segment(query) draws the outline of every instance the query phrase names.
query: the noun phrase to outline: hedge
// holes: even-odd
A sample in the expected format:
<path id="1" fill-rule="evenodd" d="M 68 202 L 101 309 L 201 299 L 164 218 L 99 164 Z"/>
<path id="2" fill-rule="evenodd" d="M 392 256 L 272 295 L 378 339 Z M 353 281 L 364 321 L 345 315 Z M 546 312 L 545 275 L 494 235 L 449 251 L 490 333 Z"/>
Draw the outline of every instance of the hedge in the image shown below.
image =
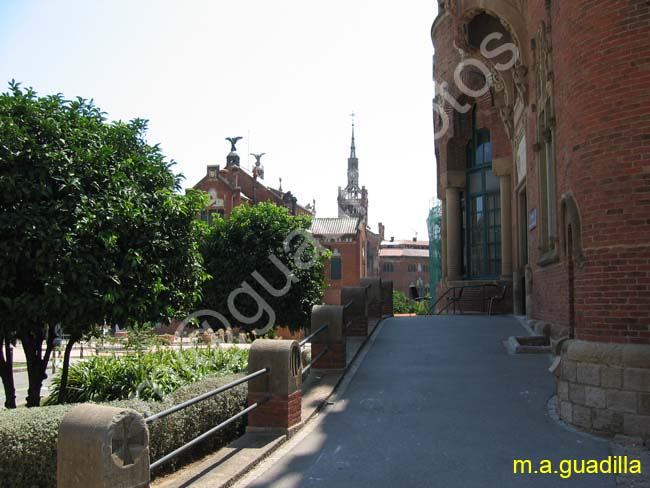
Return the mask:
<path id="1" fill-rule="evenodd" d="M 0 411 L 0 487 L 50 488 L 56 486 L 56 444 L 59 425 L 66 412 L 73 405 L 63 405 L 27 409 L 23 408 Z M 154 461 L 230 417 L 246 407 L 248 385 L 244 384 L 150 424 L 150 458 Z M 170 394 L 161 402 L 130 400 L 107 403 L 103 405 L 131 408 L 147 416 L 158 412 L 230 382 L 243 375 L 232 375 L 207 378 L 193 384 L 185 386 Z M 175 460 L 171 461 L 153 474 L 159 475 L 174 469 L 183 464 L 216 450 L 242 435 L 246 420 L 240 419 Z"/>

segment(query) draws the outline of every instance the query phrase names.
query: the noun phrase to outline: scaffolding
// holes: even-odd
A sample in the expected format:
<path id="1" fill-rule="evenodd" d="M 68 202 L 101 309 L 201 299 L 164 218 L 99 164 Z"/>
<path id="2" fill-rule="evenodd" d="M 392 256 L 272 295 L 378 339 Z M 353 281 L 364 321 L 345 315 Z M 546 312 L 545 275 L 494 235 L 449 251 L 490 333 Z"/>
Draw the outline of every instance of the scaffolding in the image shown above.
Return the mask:
<path id="1" fill-rule="evenodd" d="M 430 277 L 430 285 L 431 303 L 435 303 L 436 299 L 436 288 L 442 274 L 442 212 L 440 202 L 430 209 L 427 221 L 427 226 L 429 235 Z"/>

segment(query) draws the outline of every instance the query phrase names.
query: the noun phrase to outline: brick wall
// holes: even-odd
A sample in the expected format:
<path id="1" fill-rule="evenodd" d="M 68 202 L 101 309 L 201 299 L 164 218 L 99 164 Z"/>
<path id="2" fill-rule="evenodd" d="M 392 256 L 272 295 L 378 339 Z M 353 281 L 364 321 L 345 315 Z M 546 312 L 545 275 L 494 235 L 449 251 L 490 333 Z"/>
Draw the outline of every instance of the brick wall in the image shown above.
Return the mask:
<path id="1" fill-rule="evenodd" d="M 421 278 L 424 286 L 429 286 L 430 278 L 429 272 L 424 272 L 425 266 L 429 266 L 429 258 L 399 257 L 381 257 L 380 277 L 384 280 L 393 280 L 393 289 L 404 293 L 410 298 L 409 285 L 416 282 L 417 278 Z M 413 272 L 408 269 L 409 265 L 420 265 L 424 271 L 418 272 Z M 384 264 L 392 264 L 393 268 L 393 272 L 388 272 L 384 271 Z"/>
<path id="2" fill-rule="evenodd" d="M 531 318 L 566 325 L 575 324 L 576 337 L 593 341 L 650 344 L 650 41 L 650 3 L 644 0 L 556 1 L 532 0 L 520 11 L 504 0 L 494 0 L 490 5 L 491 12 L 502 17 L 516 35 L 529 76 L 525 84 L 528 98 L 525 109 L 527 153 L 526 191 L 528 204 L 527 213 L 541 206 L 538 158 L 534 145 L 538 140 L 535 74 L 533 54 L 529 47 L 543 20 L 549 26 L 552 49 L 553 102 L 555 113 L 555 192 L 557 251 L 556 261 L 542 266 L 541 225 L 528 232 L 528 254 L 533 276 Z M 435 74 L 437 82 L 448 81 L 451 94 L 461 95 L 454 87 L 453 72 L 459 61 L 456 40 L 467 15 L 485 2 L 467 0 L 457 3 L 434 24 Z M 573 315 L 570 301 L 569 258 L 566 235 L 567 227 L 562 212 L 562 197 L 571 194 L 580 214 L 582 262 L 574 267 Z M 494 157 L 513 157 L 512 148 L 492 99 L 491 93 L 478 100 L 478 125 L 491 129 Z M 462 167 L 459 152 L 453 148 L 453 138 L 465 139 L 462 128 L 452 124 L 451 130 L 435 143 L 440 174 Z M 516 201 L 516 169 L 513 165 L 512 209 L 513 225 L 520 221 Z M 513 228 L 513 251 L 514 269 L 519 272 L 518 230 Z M 438 194 L 444 198 L 444 185 L 439 181 Z M 449 106 L 447 112 L 453 122 L 455 110 Z"/>

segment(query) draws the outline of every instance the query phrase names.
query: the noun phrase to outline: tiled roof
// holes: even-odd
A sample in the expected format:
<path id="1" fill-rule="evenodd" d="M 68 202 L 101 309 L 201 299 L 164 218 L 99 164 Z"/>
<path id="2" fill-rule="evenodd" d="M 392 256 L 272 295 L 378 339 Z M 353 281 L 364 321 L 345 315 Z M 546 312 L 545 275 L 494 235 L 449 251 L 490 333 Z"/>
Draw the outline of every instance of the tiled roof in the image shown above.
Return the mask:
<path id="1" fill-rule="evenodd" d="M 384 247 L 400 247 L 398 246 L 407 247 L 411 246 L 420 247 L 424 247 L 428 248 L 430 242 L 426 241 L 417 241 L 407 240 L 393 241 L 385 240 L 380 244 Z"/>
<path id="2" fill-rule="evenodd" d="M 358 229 L 359 220 L 356 218 L 342 217 L 344 218 L 317 218 L 313 219 L 310 231 L 315 235 L 339 235 L 356 234 Z"/>
<path id="3" fill-rule="evenodd" d="M 414 249 L 392 248 L 384 248 L 380 250 L 380 257 L 406 257 L 429 258 L 429 250 L 421 249 Z"/>

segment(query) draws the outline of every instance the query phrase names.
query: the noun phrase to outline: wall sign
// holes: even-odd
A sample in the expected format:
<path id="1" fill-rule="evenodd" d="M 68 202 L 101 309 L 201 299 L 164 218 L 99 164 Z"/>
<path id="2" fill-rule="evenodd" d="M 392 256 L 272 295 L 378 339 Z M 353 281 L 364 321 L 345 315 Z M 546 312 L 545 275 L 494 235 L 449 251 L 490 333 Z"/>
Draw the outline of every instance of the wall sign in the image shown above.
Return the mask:
<path id="1" fill-rule="evenodd" d="M 532 230 L 536 228 L 537 224 L 537 210 L 538 209 L 534 208 L 530 211 L 529 218 L 529 230 Z"/>

